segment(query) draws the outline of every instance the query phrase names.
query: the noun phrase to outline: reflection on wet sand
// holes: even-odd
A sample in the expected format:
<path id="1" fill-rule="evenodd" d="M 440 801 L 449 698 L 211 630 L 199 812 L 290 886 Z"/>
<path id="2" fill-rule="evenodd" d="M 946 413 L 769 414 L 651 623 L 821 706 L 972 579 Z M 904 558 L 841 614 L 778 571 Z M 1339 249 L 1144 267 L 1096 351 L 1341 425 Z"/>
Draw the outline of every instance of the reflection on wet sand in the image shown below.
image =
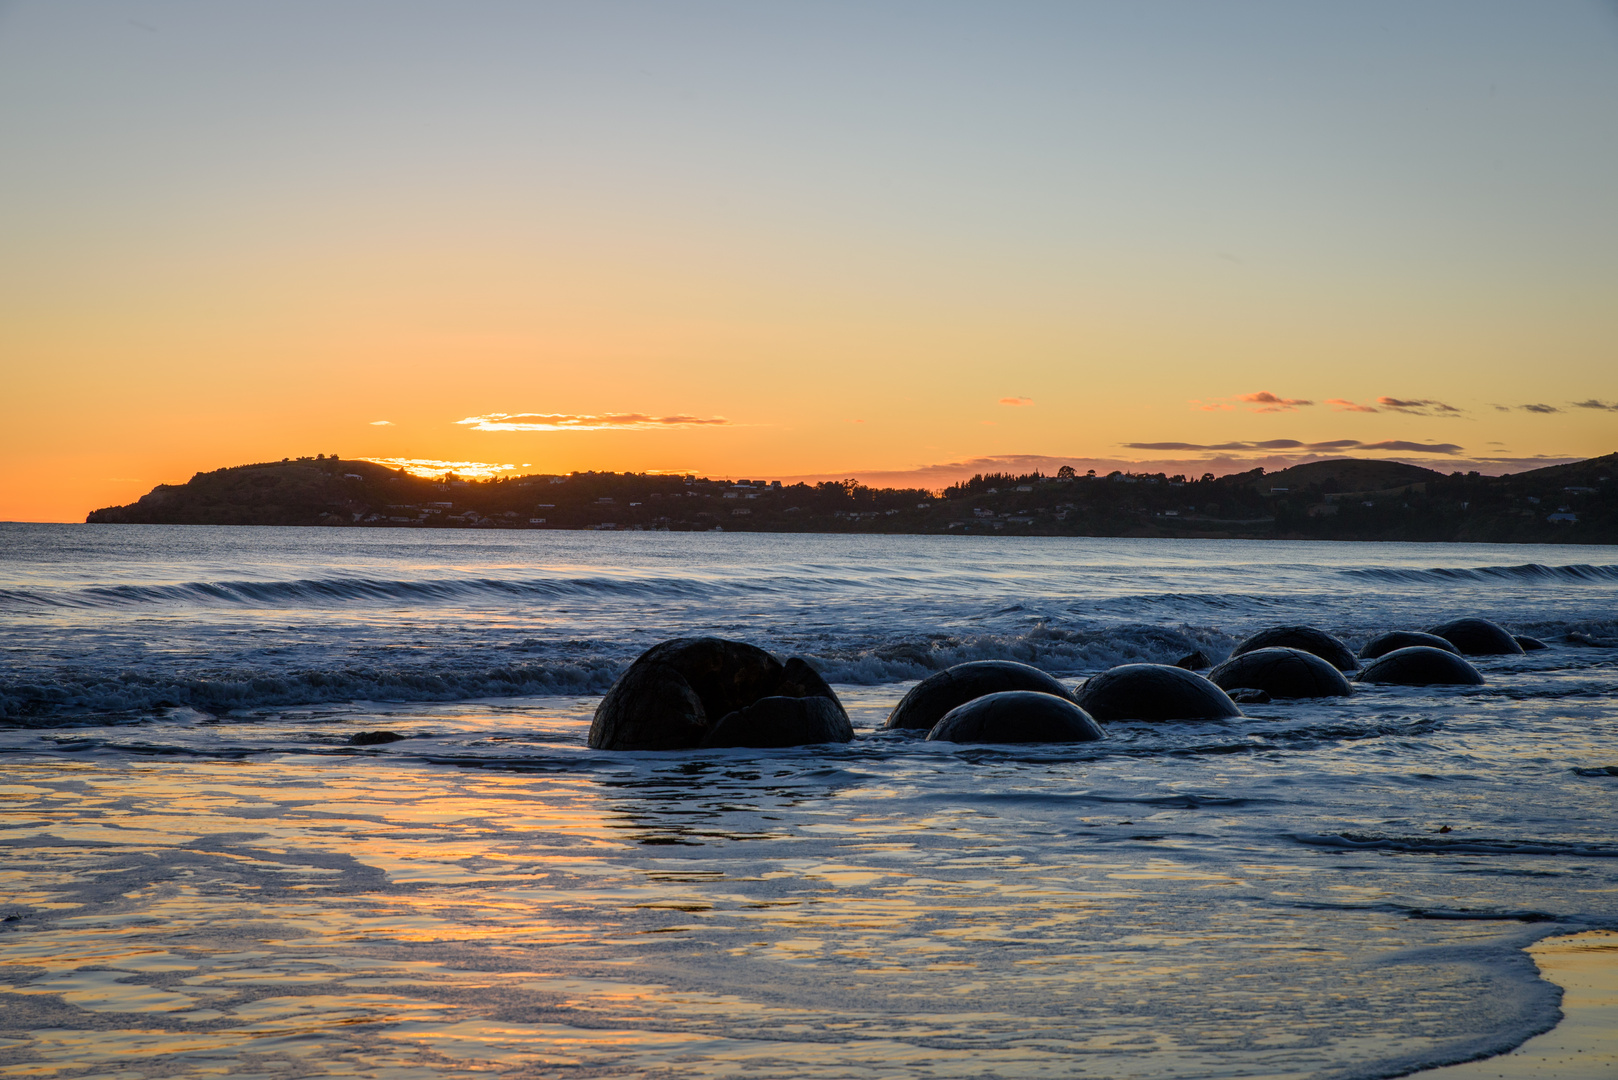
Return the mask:
<path id="1" fill-rule="evenodd" d="M 1411 861 L 1394 887 L 1379 852 L 1320 851 L 1256 840 L 1253 814 L 1282 832 L 1299 826 L 1263 761 L 1219 756 L 1190 777 L 1182 760 L 1169 778 L 1137 759 L 1007 764 L 991 755 L 888 754 L 876 738 L 863 752 L 630 758 L 601 767 L 458 767 L 376 756 L 183 762 L 24 761 L 10 766 L 0 970 L 6 1019 L 0 1076 L 178 1075 L 214 1071 L 393 1077 L 586 1070 L 592 1075 L 932 1076 L 1304 1075 L 1450 1058 L 1458 1047 L 1506 1046 L 1548 1023 L 1553 1007 L 1512 964 L 1536 930 L 1518 922 L 1410 918 L 1399 903 L 1450 892 L 1455 865 Z"/>

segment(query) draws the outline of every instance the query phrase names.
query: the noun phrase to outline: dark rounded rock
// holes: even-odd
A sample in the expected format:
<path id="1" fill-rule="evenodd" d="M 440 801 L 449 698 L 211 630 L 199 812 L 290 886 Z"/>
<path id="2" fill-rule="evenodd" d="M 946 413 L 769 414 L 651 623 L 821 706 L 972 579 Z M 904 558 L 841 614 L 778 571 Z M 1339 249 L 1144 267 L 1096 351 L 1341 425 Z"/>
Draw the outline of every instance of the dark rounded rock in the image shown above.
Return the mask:
<path id="1" fill-rule="evenodd" d="M 1151 664 L 1129 664 L 1110 669 L 1089 679 L 1077 692 L 1077 704 L 1095 719 L 1104 723 L 1116 720 L 1174 721 L 1226 718 L 1240 716 L 1240 711 L 1224 690 L 1200 675 L 1174 666 Z"/>
<path id="2" fill-rule="evenodd" d="M 1036 691 L 1001 691 L 977 697 L 949 711 L 927 734 L 926 740 L 974 743 L 1087 742 L 1104 738 L 1104 731 L 1086 712 L 1067 698 Z"/>
<path id="3" fill-rule="evenodd" d="M 1353 689 L 1340 671 L 1320 656 L 1297 648 L 1268 647 L 1236 654 L 1210 671 L 1206 678 L 1223 689 L 1249 688 L 1263 690 L 1273 697 L 1288 698 L 1308 698 L 1350 695 Z"/>
<path id="4" fill-rule="evenodd" d="M 1482 675 L 1462 657 L 1452 652 L 1426 646 L 1411 646 L 1388 653 L 1368 664 L 1358 677 L 1361 682 L 1412 686 L 1445 685 L 1481 685 L 1485 681 Z"/>
<path id="5" fill-rule="evenodd" d="M 1358 655 L 1361 660 L 1375 659 L 1397 649 L 1416 646 L 1432 647 L 1459 654 L 1459 650 L 1446 639 L 1433 634 L 1413 631 L 1391 631 L 1373 637 L 1361 649 Z"/>
<path id="6" fill-rule="evenodd" d="M 1458 649 L 1460 654 L 1468 656 L 1522 654 L 1524 650 L 1507 630 L 1488 620 L 1479 618 L 1464 618 L 1450 621 L 1431 628 L 1428 632 L 1446 639 Z"/>
<path id="7" fill-rule="evenodd" d="M 743 747 L 756 748 L 774 748 L 851 741 L 854 735 L 849 718 L 836 700 L 823 697 L 768 696 L 721 718 L 698 745 L 702 748 Z"/>
<path id="8" fill-rule="evenodd" d="M 993 693 L 1009 691 L 1031 691 L 1045 693 L 1076 702 L 1072 692 L 1053 676 L 1032 666 L 1012 661 L 990 660 L 958 664 L 928 677 L 909 691 L 889 715 L 884 728 L 930 730 L 951 710 L 976 698 Z"/>
<path id="9" fill-rule="evenodd" d="M 1524 652 L 1543 650 L 1549 647 L 1545 642 L 1533 637 L 1521 635 L 1513 635 L 1513 638 Z"/>
<path id="10" fill-rule="evenodd" d="M 1314 627 L 1299 625 L 1287 625 L 1262 630 L 1239 642 L 1230 653 L 1232 657 L 1262 648 L 1279 647 L 1298 649 L 1319 656 L 1341 671 L 1355 671 L 1360 665 L 1346 644 L 1332 634 Z"/>
<path id="11" fill-rule="evenodd" d="M 351 736 L 347 741 L 348 745 L 361 746 L 381 745 L 403 740 L 407 737 L 391 731 L 380 730 L 376 731 L 362 731 Z"/>
<path id="12" fill-rule="evenodd" d="M 845 713 L 831 688 L 802 659 L 794 658 L 783 664 L 767 651 L 749 644 L 712 637 L 674 639 L 649 648 L 623 674 L 598 704 L 587 742 L 594 749 L 663 750 L 699 747 L 721 722 L 769 697 L 826 699 L 842 723 L 831 722 L 823 708 L 796 709 L 770 705 L 732 724 L 729 738 L 767 742 L 731 742 L 724 745 L 797 745 L 780 739 L 813 736 L 811 742 L 846 741 L 853 736 Z M 817 737 L 830 732 L 832 739 Z"/>
<path id="13" fill-rule="evenodd" d="M 1227 694 L 1231 700 L 1239 705 L 1244 704 L 1269 704 L 1272 699 L 1271 694 L 1260 688 L 1240 688 L 1228 689 Z"/>
<path id="14" fill-rule="evenodd" d="M 1205 670 L 1213 666 L 1212 661 L 1203 651 L 1199 649 L 1175 661 L 1174 666 L 1189 670 Z"/>

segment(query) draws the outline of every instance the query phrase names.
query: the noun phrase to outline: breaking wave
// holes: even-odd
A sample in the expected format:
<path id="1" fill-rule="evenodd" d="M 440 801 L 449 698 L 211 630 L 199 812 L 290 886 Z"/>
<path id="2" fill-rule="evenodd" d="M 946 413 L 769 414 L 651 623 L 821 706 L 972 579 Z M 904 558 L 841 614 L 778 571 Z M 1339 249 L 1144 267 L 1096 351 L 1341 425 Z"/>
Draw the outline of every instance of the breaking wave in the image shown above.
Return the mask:
<path id="1" fill-rule="evenodd" d="M 1556 584 L 1584 582 L 1591 583 L 1618 583 L 1618 566 L 1581 564 L 1562 566 L 1549 566 L 1541 564 L 1525 564 L 1516 566 L 1417 569 L 1393 567 L 1364 567 L 1338 571 L 1345 576 L 1381 582 L 1410 582 L 1433 583 L 1458 582 L 1512 582 Z"/>

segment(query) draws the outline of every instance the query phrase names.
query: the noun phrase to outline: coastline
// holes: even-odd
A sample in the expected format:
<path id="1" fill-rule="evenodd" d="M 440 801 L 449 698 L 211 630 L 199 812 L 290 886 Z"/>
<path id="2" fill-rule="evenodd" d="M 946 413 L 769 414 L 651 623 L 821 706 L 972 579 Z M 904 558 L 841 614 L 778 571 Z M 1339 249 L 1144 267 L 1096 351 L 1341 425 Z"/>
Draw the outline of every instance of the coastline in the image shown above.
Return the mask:
<path id="1" fill-rule="evenodd" d="M 1527 948 L 1544 979 L 1563 987 L 1562 1019 L 1553 1029 L 1532 1038 L 1514 1050 L 1487 1058 L 1415 1073 L 1426 1080 L 1542 1080 L 1551 1076 L 1560 1080 L 1595 1080 L 1618 1074 L 1618 956 L 1618 931 L 1590 931 L 1576 934 L 1544 938 Z"/>

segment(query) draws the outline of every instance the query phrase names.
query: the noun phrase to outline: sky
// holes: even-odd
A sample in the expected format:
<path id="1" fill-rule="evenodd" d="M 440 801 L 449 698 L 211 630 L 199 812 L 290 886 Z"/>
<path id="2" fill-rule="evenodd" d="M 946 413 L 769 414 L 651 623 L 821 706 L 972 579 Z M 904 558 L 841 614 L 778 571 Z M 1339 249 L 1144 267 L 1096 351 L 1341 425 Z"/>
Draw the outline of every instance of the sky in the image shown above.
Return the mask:
<path id="1" fill-rule="evenodd" d="M 308 0 L 0 2 L 0 520 L 74 520 L 204 469 L 318 453 L 532 472 L 664 471 L 747 478 L 833 477 L 936 488 L 975 471 L 1081 468 L 1217 473 L 1347 454 L 1498 473 L 1618 451 L 1618 5 L 1597 0 L 1272 2 L 544 2 Z"/>

